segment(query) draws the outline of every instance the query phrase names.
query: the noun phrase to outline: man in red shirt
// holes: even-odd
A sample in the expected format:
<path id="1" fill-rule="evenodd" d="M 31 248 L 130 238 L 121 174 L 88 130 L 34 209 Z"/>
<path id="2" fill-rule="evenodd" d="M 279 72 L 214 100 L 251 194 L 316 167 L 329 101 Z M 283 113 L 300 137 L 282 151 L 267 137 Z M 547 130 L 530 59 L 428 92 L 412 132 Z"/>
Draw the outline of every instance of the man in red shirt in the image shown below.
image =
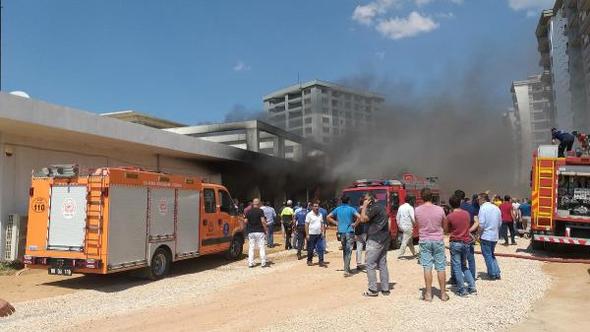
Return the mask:
<path id="1" fill-rule="evenodd" d="M 505 246 L 509 245 L 508 240 L 508 230 L 510 230 L 511 244 L 516 246 L 515 237 L 515 233 L 512 208 L 511 197 L 508 195 L 504 196 L 504 201 L 499 207 L 501 211 L 502 223 L 500 231 L 501 236 L 504 238 L 504 244 Z"/>
<path id="2" fill-rule="evenodd" d="M 477 220 L 472 227 L 470 221 L 471 218 L 469 212 L 460 208 L 461 202 L 461 198 L 454 195 L 449 200 L 449 204 L 454 211 L 447 215 L 451 256 L 451 263 L 452 269 L 456 283 L 456 294 L 462 297 L 476 293 L 475 282 L 472 272 L 468 269 L 467 261 L 474 252 L 470 250 L 473 243 L 473 238 L 470 233 L 474 231 L 479 227 Z M 465 281 L 467 284 L 467 289 L 465 289 Z"/>

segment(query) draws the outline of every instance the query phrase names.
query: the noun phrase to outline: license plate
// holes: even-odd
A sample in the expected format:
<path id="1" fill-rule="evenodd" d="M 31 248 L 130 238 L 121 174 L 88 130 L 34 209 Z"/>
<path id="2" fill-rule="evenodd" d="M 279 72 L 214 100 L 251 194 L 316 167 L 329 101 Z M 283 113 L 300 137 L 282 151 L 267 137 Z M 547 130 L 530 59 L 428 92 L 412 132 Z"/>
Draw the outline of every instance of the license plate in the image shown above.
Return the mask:
<path id="1" fill-rule="evenodd" d="M 72 274 L 72 270 L 71 268 L 55 267 L 51 267 L 48 269 L 49 275 L 58 275 L 71 276 Z"/>

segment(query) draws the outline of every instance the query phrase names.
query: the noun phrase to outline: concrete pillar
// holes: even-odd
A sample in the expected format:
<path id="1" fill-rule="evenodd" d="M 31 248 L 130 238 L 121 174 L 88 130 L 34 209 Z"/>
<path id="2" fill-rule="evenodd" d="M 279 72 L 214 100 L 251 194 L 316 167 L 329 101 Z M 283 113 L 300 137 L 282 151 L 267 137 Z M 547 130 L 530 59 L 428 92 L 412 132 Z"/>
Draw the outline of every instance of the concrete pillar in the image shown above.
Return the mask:
<path id="1" fill-rule="evenodd" d="M 278 158 L 285 158 L 285 141 L 284 137 L 276 136 L 274 136 L 273 141 L 273 156 L 277 157 Z"/>
<path id="2" fill-rule="evenodd" d="M 293 145 L 293 160 L 298 162 L 303 160 L 303 147 L 301 144 L 297 143 L 298 144 Z"/>
<path id="3" fill-rule="evenodd" d="M 259 152 L 259 132 L 257 128 L 250 128 L 246 129 L 246 138 L 247 150 L 255 152 Z"/>

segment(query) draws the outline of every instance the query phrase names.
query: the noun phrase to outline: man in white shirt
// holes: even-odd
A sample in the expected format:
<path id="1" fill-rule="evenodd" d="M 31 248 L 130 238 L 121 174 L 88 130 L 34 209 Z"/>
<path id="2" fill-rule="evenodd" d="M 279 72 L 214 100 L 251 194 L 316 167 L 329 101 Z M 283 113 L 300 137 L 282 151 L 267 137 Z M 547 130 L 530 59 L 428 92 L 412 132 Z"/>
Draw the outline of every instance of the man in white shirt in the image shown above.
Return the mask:
<path id="1" fill-rule="evenodd" d="M 275 210 L 272 206 L 271 207 L 269 202 L 267 201 L 261 207 L 266 219 L 268 232 L 267 235 L 267 245 L 269 248 L 273 248 L 274 244 L 274 221 L 277 215 Z"/>
<path id="2" fill-rule="evenodd" d="M 479 221 L 481 250 L 486 264 L 488 277 L 492 280 L 497 280 L 501 279 L 499 266 L 495 256 L 495 248 L 498 240 L 499 230 L 502 223 L 502 218 L 500 209 L 494 204 L 490 203 L 488 193 L 481 193 L 479 196 L 480 207 L 478 217 Z"/>
<path id="3" fill-rule="evenodd" d="M 306 215 L 305 224 L 305 228 L 307 236 L 307 265 L 309 266 L 313 265 L 312 262 L 314 250 L 319 243 L 321 243 L 322 237 L 324 230 L 323 216 L 319 211 L 319 203 L 315 202 L 312 206 L 312 210 Z M 319 259 L 319 267 L 325 267 L 324 260 L 324 250 L 317 250 L 318 255 Z"/>
<path id="4" fill-rule="evenodd" d="M 414 209 L 415 199 L 409 196 L 405 203 L 399 207 L 397 212 L 396 219 L 399 231 L 403 233 L 398 258 L 399 260 L 405 253 L 407 245 L 408 245 L 413 257 L 417 257 L 413 243 L 413 229 L 416 222 L 415 219 Z"/>

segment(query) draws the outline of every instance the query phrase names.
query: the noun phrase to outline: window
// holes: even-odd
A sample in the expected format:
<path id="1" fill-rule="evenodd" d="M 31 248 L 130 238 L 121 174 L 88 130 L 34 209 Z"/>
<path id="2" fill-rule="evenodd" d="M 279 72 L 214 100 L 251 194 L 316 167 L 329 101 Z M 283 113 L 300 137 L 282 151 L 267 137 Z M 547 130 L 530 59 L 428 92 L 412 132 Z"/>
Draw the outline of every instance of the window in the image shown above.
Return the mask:
<path id="1" fill-rule="evenodd" d="M 305 129 L 305 133 L 307 134 L 311 134 L 312 132 L 312 128 L 310 127 L 306 127 Z"/>
<path id="2" fill-rule="evenodd" d="M 229 214 L 233 214 L 234 210 L 234 206 L 233 201 L 230 196 L 228 192 L 224 190 L 219 190 L 220 196 L 221 206 L 220 208 L 221 212 L 225 212 Z"/>
<path id="3" fill-rule="evenodd" d="M 208 213 L 215 213 L 216 211 L 216 202 L 215 193 L 213 189 L 204 189 L 204 204 L 205 212 Z"/>
<path id="4" fill-rule="evenodd" d="M 323 117 L 322 120 L 323 123 L 329 123 L 330 121 L 331 120 L 327 117 Z"/>
<path id="5" fill-rule="evenodd" d="M 306 117 L 305 120 L 305 124 L 311 124 L 312 122 L 312 118 L 310 117 Z"/>
<path id="6" fill-rule="evenodd" d="M 323 127 L 322 129 L 323 133 L 328 134 L 330 133 L 330 128 L 328 127 Z"/>

